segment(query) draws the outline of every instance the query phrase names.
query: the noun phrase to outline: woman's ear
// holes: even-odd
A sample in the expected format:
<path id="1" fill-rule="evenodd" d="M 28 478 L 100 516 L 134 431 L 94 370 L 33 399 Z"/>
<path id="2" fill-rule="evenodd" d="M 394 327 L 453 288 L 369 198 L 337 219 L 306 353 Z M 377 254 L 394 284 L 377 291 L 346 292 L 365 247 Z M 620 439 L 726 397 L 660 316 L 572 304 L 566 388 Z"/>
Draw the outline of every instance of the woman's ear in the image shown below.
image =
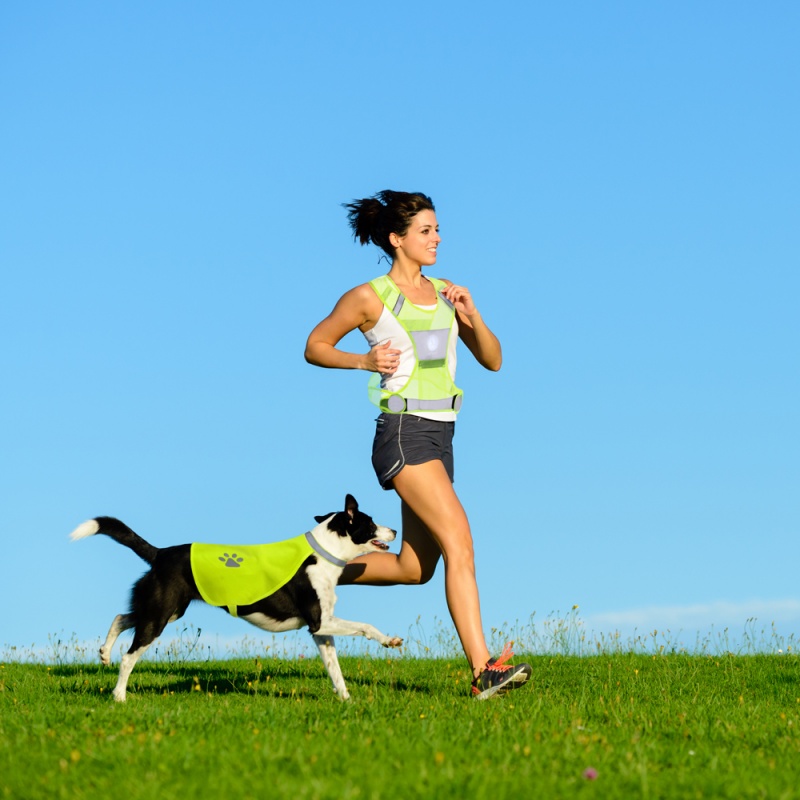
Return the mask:
<path id="1" fill-rule="evenodd" d="M 388 239 L 391 246 L 396 249 L 401 245 L 402 238 L 392 231 L 389 235 Z"/>

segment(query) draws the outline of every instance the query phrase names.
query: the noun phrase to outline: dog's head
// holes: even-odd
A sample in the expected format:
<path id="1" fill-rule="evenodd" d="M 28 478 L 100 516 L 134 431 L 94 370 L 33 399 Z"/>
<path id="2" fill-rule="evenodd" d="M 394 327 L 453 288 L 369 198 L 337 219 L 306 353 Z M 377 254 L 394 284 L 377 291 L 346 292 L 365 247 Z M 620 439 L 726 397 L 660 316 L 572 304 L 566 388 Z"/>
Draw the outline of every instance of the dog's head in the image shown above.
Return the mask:
<path id="1" fill-rule="evenodd" d="M 388 543 L 396 539 L 396 531 L 388 527 L 377 525 L 370 516 L 360 511 L 356 499 L 348 493 L 345 500 L 345 510 L 314 517 L 319 524 L 315 531 L 315 535 L 326 533 L 325 539 L 331 544 L 330 551 L 345 561 L 369 552 L 388 551 Z"/>

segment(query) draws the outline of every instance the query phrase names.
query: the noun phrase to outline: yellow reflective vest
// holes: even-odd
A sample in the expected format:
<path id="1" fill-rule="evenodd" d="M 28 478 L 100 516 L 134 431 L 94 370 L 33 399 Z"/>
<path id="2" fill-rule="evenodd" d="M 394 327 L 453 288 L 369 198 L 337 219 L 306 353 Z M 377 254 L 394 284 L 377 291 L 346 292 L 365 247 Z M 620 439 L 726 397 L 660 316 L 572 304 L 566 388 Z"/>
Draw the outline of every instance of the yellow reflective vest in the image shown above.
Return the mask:
<path id="1" fill-rule="evenodd" d="M 370 281 L 370 285 L 384 304 L 408 334 L 414 350 L 415 364 L 406 384 L 397 391 L 389 391 L 381 386 L 381 375 L 376 373 L 371 376 L 369 387 L 370 400 L 386 413 L 433 412 L 457 412 L 461 407 L 463 392 L 454 384 L 448 364 L 448 345 L 451 336 L 457 335 L 454 305 L 441 294 L 447 283 L 439 279 L 429 278 L 437 293 L 437 305 L 432 309 L 421 308 L 409 302 L 387 274 Z"/>

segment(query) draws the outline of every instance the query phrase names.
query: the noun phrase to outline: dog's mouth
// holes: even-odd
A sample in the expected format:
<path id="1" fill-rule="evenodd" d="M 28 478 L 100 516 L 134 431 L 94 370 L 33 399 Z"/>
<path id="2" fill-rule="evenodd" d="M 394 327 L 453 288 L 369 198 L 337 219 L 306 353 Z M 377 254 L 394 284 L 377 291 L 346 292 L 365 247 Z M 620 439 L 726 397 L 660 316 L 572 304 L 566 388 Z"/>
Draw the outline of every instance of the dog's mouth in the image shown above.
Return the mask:
<path id="1" fill-rule="evenodd" d="M 389 545 L 382 541 L 377 539 L 371 540 L 370 544 L 378 550 L 387 551 L 389 550 Z"/>

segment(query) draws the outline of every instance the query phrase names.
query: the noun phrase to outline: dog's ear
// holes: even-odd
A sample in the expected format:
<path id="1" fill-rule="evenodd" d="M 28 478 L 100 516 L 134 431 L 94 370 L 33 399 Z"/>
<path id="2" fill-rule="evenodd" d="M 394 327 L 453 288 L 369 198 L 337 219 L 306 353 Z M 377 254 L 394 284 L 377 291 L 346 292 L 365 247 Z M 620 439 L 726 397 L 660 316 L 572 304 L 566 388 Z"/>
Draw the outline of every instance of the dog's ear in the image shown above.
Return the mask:
<path id="1" fill-rule="evenodd" d="M 315 519 L 317 523 L 321 523 L 330 517 L 334 512 L 331 512 L 330 514 L 319 516 L 315 516 L 314 519 Z"/>
<path id="2" fill-rule="evenodd" d="M 355 498 L 351 495 L 347 493 L 345 501 L 345 509 L 352 519 L 358 510 L 358 504 Z"/>

